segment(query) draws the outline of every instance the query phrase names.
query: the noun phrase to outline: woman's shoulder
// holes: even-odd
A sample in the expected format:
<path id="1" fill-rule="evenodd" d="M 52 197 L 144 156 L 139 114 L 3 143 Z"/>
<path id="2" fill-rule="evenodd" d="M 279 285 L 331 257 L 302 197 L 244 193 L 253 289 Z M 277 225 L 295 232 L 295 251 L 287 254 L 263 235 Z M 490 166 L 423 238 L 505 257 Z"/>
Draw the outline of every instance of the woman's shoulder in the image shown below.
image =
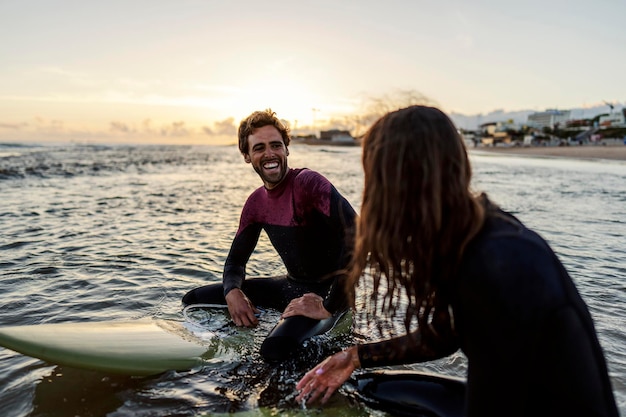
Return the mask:
<path id="1" fill-rule="evenodd" d="M 482 230 L 469 245 L 463 256 L 460 278 L 463 285 L 467 284 L 475 288 L 482 288 L 496 294 L 513 298 L 520 298 L 542 302 L 548 299 L 563 299 L 564 291 L 564 283 L 567 278 L 567 273 L 548 243 L 539 235 L 526 227 L 512 215 L 500 210 L 487 216 Z"/>

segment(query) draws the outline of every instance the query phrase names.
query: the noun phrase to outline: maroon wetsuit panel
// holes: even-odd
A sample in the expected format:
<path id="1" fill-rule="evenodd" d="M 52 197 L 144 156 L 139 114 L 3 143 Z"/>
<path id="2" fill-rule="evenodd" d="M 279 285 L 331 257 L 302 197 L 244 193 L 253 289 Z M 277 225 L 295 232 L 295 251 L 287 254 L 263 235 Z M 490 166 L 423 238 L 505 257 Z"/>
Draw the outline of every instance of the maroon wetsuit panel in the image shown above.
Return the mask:
<path id="1" fill-rule="evenodd" d="M 327 179 L 317 172 L 306 169 L 290 169 L 285 179 L 276 187 L 270 190 L 260 187 L 250 195 L 243 208 L 238 229 L 225 264 L 223 282 L 225 294 L 234 288 L 240 288 L 245 277 L 245 266 L 257 243 L 261 230 L 264 230 L 283 261 L 290 278 L 296 282 L 315 283 L 332 279 L 338 284 L 343 278 L 335 276 L 335 272 L 346 267 L 353 244 L 352 232 L 356 214 L 348 202 Z M 333 285 L 330 296 L 325 301 L 326 308 L 332 311 L 345 304 L 343 285 Z"/>

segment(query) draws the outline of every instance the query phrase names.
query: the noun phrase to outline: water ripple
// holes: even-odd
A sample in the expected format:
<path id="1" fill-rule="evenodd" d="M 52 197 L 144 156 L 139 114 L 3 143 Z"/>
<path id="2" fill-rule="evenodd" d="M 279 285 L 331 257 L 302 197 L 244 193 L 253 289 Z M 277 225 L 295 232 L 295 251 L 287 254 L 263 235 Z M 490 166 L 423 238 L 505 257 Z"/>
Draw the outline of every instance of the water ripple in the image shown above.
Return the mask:
<path id="1" fill-rule="evenodd" d="M 240 210 L 248 194 L 262 184 L 248 163 L 244 164 L 236 147 L 156 146 L 15 146 L 7 156 L 0 158 L 0 192 L 2 196 L 0 249 L 3 255 L 0 264 L 0 321 L 1 325 L 138 318 L 156 316 L 180 319 L 180 299 L 187 290 L 199 285 L 220 281 L 225 258 L 238 225 Z M 572 276 L 592 314 L 605 352 L 622 414 L 626 414 L 626 329 L 622 326 L 626 319 L 626 262 L 623 247 L 626 225 L 623 219 L 626 185 L 625 166 L 593 162 L 472 155 L 475 189 L 486 191 L 493 199 L 547 239 Z M 256 329 L 251 344 L 240 346 L 236 359 L 181 373 L 166 373 L 155 378 L 129 379 L 53 366 L 0 348 L 0 415 L 26 416 L 63 415 L 108 415 L 115 416 L 166 415 L 195 416 L 205 413 L 258 410 L 263 405 L 272 416 L 293 408 L 293 382 L 327 349 L 339 349 L 352 341 L 342 339 L 307 346 L 310 354 L 276 369 L 266 367 L 255 349 L 276 320 L 276 316 Z M 295 167 L 306 166 L 324 173 L 358 210 L 363 181 L 359 148 L 327 149 L 294 145 L 290 150 L 290 164 Z M 276 275 L 285 269 L 264 233 L 246 269 L 250 275 Z M 466 371 L 466 360 L 461 354 L 413 367 L 460 376 Z M 370 415 L 374 412 L 338 396 L 338 414 Z M 354 336 L 366 340 L 373 333 L 365 331 Z"/>

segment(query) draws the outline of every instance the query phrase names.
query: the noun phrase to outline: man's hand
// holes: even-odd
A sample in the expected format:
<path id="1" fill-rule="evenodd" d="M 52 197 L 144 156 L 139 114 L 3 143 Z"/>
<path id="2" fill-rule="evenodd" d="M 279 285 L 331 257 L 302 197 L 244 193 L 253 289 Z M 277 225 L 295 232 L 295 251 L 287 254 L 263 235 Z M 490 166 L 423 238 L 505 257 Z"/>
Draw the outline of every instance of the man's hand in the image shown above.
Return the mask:
<path id="1" fill-rule="evenodd" d="M 260 312 L 252 304 L 245 294 L 241 290 L 236 288 L 228 292 L 225 298 L 227 303 L 229 312 L 232 319 L 236 326 L 252 327 L 258 324 L 258 320 L 255 314 Z"/>
<path id="2" fill-rule="evenodd" d="M 323 298 L 315 293 L 308 293 L 300 297 L 292 300 L 281 315 L 281 318 L 285 318 L 300 315 L 319 320 L 325 319 L 330 317 L 333 315 L 323 307 Z"/>

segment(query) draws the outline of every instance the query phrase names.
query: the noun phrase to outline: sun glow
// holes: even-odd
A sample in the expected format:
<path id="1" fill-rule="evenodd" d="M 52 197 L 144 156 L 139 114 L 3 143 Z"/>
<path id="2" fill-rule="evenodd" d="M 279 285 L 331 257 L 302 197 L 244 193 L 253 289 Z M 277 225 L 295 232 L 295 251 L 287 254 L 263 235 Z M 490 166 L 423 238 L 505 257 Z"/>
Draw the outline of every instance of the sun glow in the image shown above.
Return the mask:
<path id="1" fill-rule="evenodd" d="M 253 111 L 270 108 L 275 111 L 280 118 L 289 122 L 292 128 L 312 126 L 316 115 L 316 110 L 320 105 L 320 99 L 307 85 L 286 79 L 288 80 L 266 80 L 249 84 L 243 87 L 229 99 L 228 106 L 232 108 L 232 113 L 240 119 L 244 118 Z"/>

